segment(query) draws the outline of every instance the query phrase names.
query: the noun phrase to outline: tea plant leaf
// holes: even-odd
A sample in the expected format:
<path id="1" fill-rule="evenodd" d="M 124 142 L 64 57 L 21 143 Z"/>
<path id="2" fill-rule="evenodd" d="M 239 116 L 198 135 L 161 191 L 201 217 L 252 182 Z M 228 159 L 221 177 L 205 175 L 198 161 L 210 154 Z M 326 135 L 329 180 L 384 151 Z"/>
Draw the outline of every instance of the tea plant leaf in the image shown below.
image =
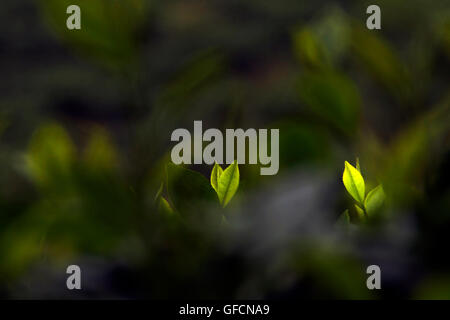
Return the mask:
<path id="1" fill-rule="evenodd" d="M 364 180 L 360 172 L 354 167 L 345 160 L 345 169 L 343 175 L 343 181 L 344 185 L 351 196 L 357 201 L 363 205 L 365 194 L 365 185 Z"/>
<path id="2" fill-rule="evenodd" d="M 357 205 L 355 205 L 355 207 L 359 220 L 360 221 L 364 221 L 366 218 L 364 212 L 364 210 Z"/>
<path id="3" fill-rule="evenodd" d="M 359 157 L 357 157 L 356 160 L 356 168 L 361 174 L 360 164 Z"/>
<path id="4" fill-rule="evenodd" d="M 357 58 L 365 68 L 372 76 L 376 80 L 389 90 L 393 96 L 399 99 L 411 98 L 414 93 L 411 88 L 412 81 L 410 72 L 404 63 L 392 47 L 381 37 L 370 31 L 365 28 L 355 27 L 352 30 L 352 46 Z"/>
<path id="5" fill-rule="evenodd" d="M 297 58 L 304 64 L 325 69 L 329 67 L 331 63 L 328 53 L 313 30 L 309 28 L 303 28 L 303 29 L 296 31 L 293 36 L 294 52 Z"/>
<path id="6" fill-rule="evenodd" d="M 217 194 L 218 192 L 218 182 L 220 178 L 220 177 L 223 173 L 223 170 L 220 165 L 216 162 L 211 173 L 211 185 L 216 192 Z"/>
<path id="7" fill-rule="evenodd" d="M 155 203 L 157 207 L 158 211 L 166 215 L 170 215 L 174 214 L 174 211 L 168 202 L 162 195 L 164 188 L 164 183 L 163 181 L 160 185 L 160 186 L 155 197 Z"/>
<path id="8" fill-rule="evenodd" d="M 118 167 L 119 161 L 119 157 L 115 147 L 112 141 L 110 136 L 106 130 L 102 128 L 94 128 L 92 132 L 86 148 L 83 155 L 84 160 L 87 166 L 94 171 L 112 171 Z"/>
<path id="9" fill-rule="evenodd" d="M 331 72 L 323 73 L 316 73 L 310 72 L 301 76 L 298 82 L 297 88 L 302 103 L 306 106 L 308 111 L 316 117 L 338 129 L 345 134 L 351 136 L 356 132 L 358 125 L 358 119 L 361 109 L 361 97 L 357 87 L 353 81 L 343 74 Z"/>
<path id="10" fill-rule="evenodd" d="M 384 201 L 385 197 L 384 191 L 382 186 L 380 183 L 380 185 L 370 191 L 367 196 L 364 203 L 367 212 L 372 214 L 373 213 L 374 213 L 380 208 Z"/>
<path id="11" fill-rule="evenodd" d="M 233 197 L 237 190 L 239 185 L 239 170 L 237 161 L 234 161 L 222 174 L 219 179 L 218 184 L 218 193 L 219 201 L 224 208 Z"/>
<path id="12" fill-rule="evenodd" d="M 67 131 L 61 125 L 54 123 L 49 123 L 40 127 L 32 137 L 26 158 L 26 169 L 36 184 L 40 186 L 46 186 L 51 185 L 55 186 L 59 189 L 63 185 L 67 185 L 67 179 L 73 168 L 76 152 L 75 147 Z"/>
<path id="13" fill-rule="evenodd" d="M 167 167 L 168 182 L 167 184 L 169 199 L 173 205 L 172 209 L 179 212 L 183 215 L 190 214 L 199 214 L 199 205 L 204 204 L 209 202 L 213 203 L 217 201 L 216 194 L 212 189 L 207 178 L 199 173 L 186 168 L 182 166 L 169 163 Z"/>
<path id="14" fill-rule="evenodd" d="M 174 214 L 174 212 L 167 200 L 163 197 L 160 197 L 159 204 L 159 212 L 163 213 L 162 214 L 170 216 Z"/>
<path id="15" fill-rule="evenodd" d="M 338 219 L 338 223 L 343 224 L 349 224 L 350 222 L 350 218 L 349 211 L 347 208 L 340 216 Z"/>
<path id="16" fill-rule="evenodd" d="M 222 216 L 221 225 L 222 226 L 229 226 L 229 223 L 225 216 Z"/>
<path id="17" fill-rule="evenodd" d="M 160 186 L 156 194 L 154 199 L 155 203 L 161 198 L 162 193 L 164 189 L 164 182 L 161 182 Z"/>

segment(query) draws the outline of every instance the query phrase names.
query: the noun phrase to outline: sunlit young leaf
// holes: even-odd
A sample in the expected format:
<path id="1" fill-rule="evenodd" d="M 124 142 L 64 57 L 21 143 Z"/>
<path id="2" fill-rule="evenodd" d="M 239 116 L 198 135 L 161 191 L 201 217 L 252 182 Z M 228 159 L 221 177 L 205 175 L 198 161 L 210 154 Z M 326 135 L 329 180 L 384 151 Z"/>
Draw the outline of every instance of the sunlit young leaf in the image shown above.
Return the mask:
<path id="1" fill-rule="evenodd" d="M 220 177 L 218 184 L 218 194 L 221 205 L 225 207 L 233 197 L 237 190 L 239 185 L 239 170 L 238 166 L 237 161 L 234 161 L 223 173 Z"/>
<path id="2" fill-rule="evenodd" d="M 211 175 L 211 185 L 218 194 L 218 182 L 223 172 L 223 170 L 220 165 L 216 162 L 213 168 Z"/>
<path id="3" fill-rule="evenodd" d="M 365 185 L 364 180 L 362 176 L 358 170 L 346 161 L 345 162 L 345 169 L 343 175 L 343 181 L 344 185 L 351 196 L 357 201 L 362 204 L 364 202 L 365 192 Z"/>
<path id="4" fill-rule="evenodd" d="M 370 214 L 374 213 L 380 208 L 384 201 L 385 197 L 384 191 L 382 186 L 381 184 L 369 192 L 365 200 L 364 204 L 367 212 Z"/>

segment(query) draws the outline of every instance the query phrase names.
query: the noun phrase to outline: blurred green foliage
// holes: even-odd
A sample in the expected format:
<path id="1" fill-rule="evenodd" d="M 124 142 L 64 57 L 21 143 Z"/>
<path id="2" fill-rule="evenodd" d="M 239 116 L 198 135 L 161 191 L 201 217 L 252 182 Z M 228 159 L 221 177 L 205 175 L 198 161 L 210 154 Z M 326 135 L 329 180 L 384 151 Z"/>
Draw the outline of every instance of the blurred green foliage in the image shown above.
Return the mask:
<path id="1" fill-rule="evenodd" d="M 44 284 L 34 284 L 28 276 L 43 266 L 49 271 L 79 261 L 105 275 L 107 271 L 88 261 L 92 257 L 123 267 L 132 280 L 127 288 L 113 286 L 118 279 L 92 280 L 94 288 L 107 280 L 106 292 L 94 293 L 94 297 L 208 298 L 303 297 L 363 299 L 384 297 L 447 298 L 450 287 L 447 280 L 450 270 L 450 262 L 445 252 L 450 233 L 450 191 L 448 182 L 450 117 L 449 77 L 450 55 L 450 9 L 446 1 L 436 0 L 432 6 L 425 1 L 382 1 L 382 30 L 376 32 L 365 29 L 365 3 L 348 4 L 288 1 L 265 3 L 258 1 L 202 1 L 84 0 L 18 0 L 3 11 L 13 16 L 17 5 L 28 5 L 39 23 L 29 33 L 14 27 L 0 39 L 6 45 L 3 53 L 4 89 L 0 98 L 0 292 L 7 297 L 46 297 L 46 288 L 56 287 L 51 297 L 65 297 L 63 282 L 42 276 Z M 169 159 L 170 135 L 173 129 L 190 126 L 193 120 L 202 120 L 208 128 L 280 128 L 280 171 L 276 177 L 260 176 L 258 166 L 234 164 L 224 171 L 213 166 L 174 166 Z M 359 212 L 341 184 L 342 162 L 360 156 L 364 191 L 346 188 L 365 211 L 378 206 L 380 189 L 387 197 L 375 224 L 353 225 L 344 231 L 335 224 L 344 209 L 343 220 Z M 367 264 L 379 263 L 383 269 L 383 293 L 369 292 L 365 286 Z M 78 4 L 82 11 L 82 31 L 71 32 L 66 29 L 67 5 Z M 35 293 L 16 292 L 25 281 L 27 288 L 37 287 Z M 283 218 L 291 230 L 278 225 Z M 327 192 L 315 186 L 318 180 Z M 306 199 L 300 206 L 295 200 Z M 361 172 L 358 165 L 352 172 Z"/>
<path id="2" fill-rule="evenodd" d="M 125 2 L 117 0 L 100 0 L 96 1 L 82 0 L 75 1 L 69 0 L 46 0 L 40 1 L 44 15 L 64 42 L 83 55 L 105 66 L 122 72 L 126 70 L 125 68 L 132 68 L 137 59 L 139 33 L 145 23 L 147 15 L 148 5 L 146 1 L 140 0 L 132 0 Z M 82 16 L 82 29 L 76 32 L 67 32 L 66 23 L 67 18 L 66 9 L 71 5 L 77 5 L 81 8 Z"/>

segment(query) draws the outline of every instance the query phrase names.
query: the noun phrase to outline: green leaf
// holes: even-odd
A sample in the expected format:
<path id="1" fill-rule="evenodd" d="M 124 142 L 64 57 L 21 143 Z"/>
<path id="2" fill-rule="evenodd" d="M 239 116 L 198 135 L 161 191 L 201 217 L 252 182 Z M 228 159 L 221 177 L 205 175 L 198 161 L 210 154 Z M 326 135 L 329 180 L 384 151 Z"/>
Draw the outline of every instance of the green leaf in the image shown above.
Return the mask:
<path id="1" fill-rule="evenodd" d="M 340 216 L 338 219 L 338 223 L 345 224 L 343 223 L 348 224 L 350 223 L 350 218 L 349 211 L 347 208 Z"/>
<path id="2" fill-rule="evenodd" d="M 72 48 L 72 51 L 111 69 L 125 68 L 138 61 L 139 45 L 138 36 L 144 27 L 149 6 L 145 0 L 116 1 L 106 0 L 87 1 L 81 0 L 41 0 L 37 2 L 41 8 L 46 21 L 65 43 Z M 67 15 L 66 10 L 69 5 L 78 5 L 81 9 L 81 30 L 71 31 L 67 30 L 66 23 Z"/>
<path id="3" fill-rule="evenodd" d="M 359 157 L 357 157 L 356 160 L 356 168 L 361 174 L 360 164 Z"/>
<path id="4" fill-rule="evenodd" d="M 375 213 L 381 206 L 385 200 L 385 196 L 383 188 L 381 184 L 369 192 L 365 200 L 364 204 L 367 212 L 371 214 Z"/>
<path id="5" fill-rule="evenodd" d="M 229 223 L 225 216 L 222 216 L 221 225 L 222 226 L 229 226 Z"/>
<path id="6" fill-rule="evenodd" d="M 289 120 L 274 123 L 275 127 L 280 129 L 280 131 L 284 133 L 279 137 L 279 151 L 280 167 L 291 167 L 299 165 L 299 163 L 307 163 L 311 162 L 320 163 L 324 163 L 331 157 L 330 136 L 326 133 L 317 125 L 309 123 L 301 123 Z M 292 148 L 293 145 L 301 145 L 303 148 Z"/>
<path id="7" fill-rule="evenodd" d="M 155 197 L 155 202 L 157 206 L 158 212 L 160 212 L 167 215 L 171 215 L 175 213 L 174 212 L 172 208 L 168 202 L 162 195 L 164 188 L 164 182 L 162 182 L 159 188 Z"/>
<path id="8" fill-rule="evenodd" d="M 304 64 L 310 66 L 317 67 L 325 69 L 325 68 L 329 67 L 330 63 L 328 54 L 317 36 L 311 29 L 307 28 L 303 28 L 303 29 L 296 31 L 293 36 L 294 52 L 297 58 Z"/>
<path id="9" fill-rule="evenodd" d="M 234 161 L 222 174 L 219 179 L 218 184 L 218 196 L 221 204 L 224 208 L 233 197 L 237 190 L 239 185 L 239 170 L 238 166 L 237 161 Z"/>
<path id="10" fill-rule="evenodd" d="M 161 197 L 162 193 L 164 189 L 164 182 L 161 182 L 160 186 L 155 196 L 155 200 L 154 198 L 155 203 L 157 203 Z"/>
<path id="11" fill-rule="evenodd" d="M 163 213 L 162 214 L 170 216 L 174 214 L 174 212 L 170 205 L 164 197 L 160 197 L 159 204 L 159 212 Z"/>
<path id="12" fill-rule="evenodd" d="M 328 124 L 339 130 L 343 133 L 352 137 L 355 133 L 359 124 L 358 121 L 361 108 L 361 97 L 357 87 L 353 81 L 345 75 L 332 72 L 321 73 L 307 72 L 300 77 L 297 87 L 301 101 L 307 108 L 308 112 Z"/>
<path id="13" fill-rule="evenodd" d="M 217 201 L 216 194 L 212 189 L 207 179 L 200 173 L 188 169 L 181 166 L 170 163 L 167 165 L 168 183 L 167 185 L 168 189 L 169 198 L 175 209 L 183 215 L 190 214 L 199 214 L 200 206 L 207 203 L 213 203 Z"/>
<path id="14" fill-rule="evenodd" d="M 93 129 L 91 136 L 88 143 L 83 155 L 86 166 L 94 171 L 112 171 L 118 167 L 119 157 L 115 147 L 108 132 L 102 128 L 98 127 Z"/>
<path id="15" fill-rule="evenodd" d="M 340 9 L 332 8 L 325 14 L 319 18 L 312 21 L 307 26 L 300 29 L 294 29 L 293 38 L 293 45 L 294 53 L 305 68 L 312 68 L 320 70 L 325 70 L 333 68 L 333 66 L 341 62 L 349 48 L 350 25 L 348 20 L 345 15 Z"/>
<path id="16" fill-rule="evenodd" d="M 364 180 L 360 172 L 354 167 L 345 160 L 345 169 L 343 175 L 343 181 L 344 185 L 351 196 L 357 201 L 363 205 L 365 194 L 365 185 Z"/>
<path id="17" fill-rule="evenodd" d="M 220 178 L 220 177 L 223 173 L 223 170 L 220 165 L 216 162 L 213 168 L 211 175 L 211 185 L 216 192 L 218 193 L 218 182 Z"/>
<path id="18" fill-rule="evenodd" d="M 352 45 L 356 57 L 370 74 L 372 79 L 375 79 L 388 89 L 395 97 L 400 99 L 411 98 L 411 94 L 415 94 L 412 90 L 412 79 L 407 67 L 404 62 L 390 45 L 390 44 L 381 37 L 363 27 L 357 27 L 352 28 Z"/>
<path id="19" fill-rule="evenodd" d="M 355 207 L 358 217 L 360 221 L 365 221 L 366 217 L 365 218 L 364 210 L 357 205 L 355 205 Z"/>
<path id="20" fill-rule="evenodd" d="M 27 169 L 34 181 L 40 186 L 45 186 L 52 185 L 59 188 L 63 185 L 67 185 L 67 179 L 72 171 L 76 152 L 75 147 L 70 137 L 65 129 L 58 124 L 54 123 L 50 123 L 42 126 L 35 132 L 31 140 L 26 158 Z"/>

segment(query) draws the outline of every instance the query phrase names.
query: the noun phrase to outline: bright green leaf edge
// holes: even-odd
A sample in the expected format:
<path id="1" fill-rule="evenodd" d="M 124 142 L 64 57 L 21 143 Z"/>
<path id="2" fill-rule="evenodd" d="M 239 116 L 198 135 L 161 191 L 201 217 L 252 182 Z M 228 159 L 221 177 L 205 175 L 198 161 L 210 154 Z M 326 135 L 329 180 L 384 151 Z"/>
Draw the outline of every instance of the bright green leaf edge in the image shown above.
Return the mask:
<path id="1" fill-rule="evenodd" d="M 351 196 L 357 201 L 362 204 L 364 203 L 365 193 L 365 185 L 364 180 L 360 172 L 354 167 L 349 163 L 345 160 L 345 169 L 343 175 L 343 181 L 344 185 Z"/>
<path id="2" fill-rule="evenodd" d="M 217 194 L 218 192 L 218 183 L 220 178 L 223 173 L 223 170 L 220 165 L 216 162 L 211 173 L 211 179 L 210 177 L 211 183 L 211 185 L 216 192 Z"/>
<path id="3" fill-rule="evenodd" d="M 239 170 L 238 165 L 235 160 L 229 167 L 224 170 L 219 179 L 218 184 L 218 194 L 221 205 L 225 207 L 233 197 L 238 189 L 239 183 Z"/>

